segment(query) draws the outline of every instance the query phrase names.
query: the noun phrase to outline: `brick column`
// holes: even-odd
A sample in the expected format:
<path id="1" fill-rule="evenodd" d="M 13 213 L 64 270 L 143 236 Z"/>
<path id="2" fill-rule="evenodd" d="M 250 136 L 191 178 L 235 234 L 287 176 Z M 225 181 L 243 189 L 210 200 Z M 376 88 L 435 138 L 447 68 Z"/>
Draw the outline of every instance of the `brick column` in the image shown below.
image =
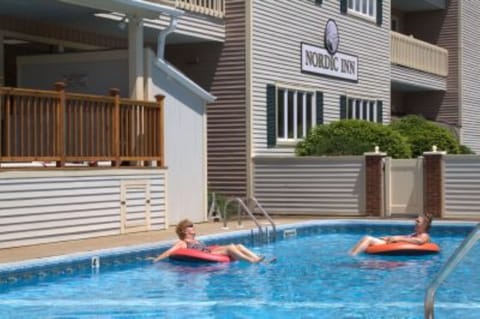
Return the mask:
<path id="1" fill-rule="evenodd" d="M 436 217 L 442 217 L 444 213 L 444 187 L 443 164 L 443 156 L 447 152 L 438 152 L 434 146 L 434 151 L 430 152 L 423 152 L 424 160 L 424 214 L 430 214 Z"/>
<path id="2" fill-rule="evenodd" d="M 386 153 L 380 153 L 377 148 L 375 152 L 369 153 L 365 153 L 365 166 L 366 170 L 365 177 L 365 213 L 370 216 L 384 216 L 384 187 L 383 182 L 384 182 L 383 159 L 386 155 Z"/>

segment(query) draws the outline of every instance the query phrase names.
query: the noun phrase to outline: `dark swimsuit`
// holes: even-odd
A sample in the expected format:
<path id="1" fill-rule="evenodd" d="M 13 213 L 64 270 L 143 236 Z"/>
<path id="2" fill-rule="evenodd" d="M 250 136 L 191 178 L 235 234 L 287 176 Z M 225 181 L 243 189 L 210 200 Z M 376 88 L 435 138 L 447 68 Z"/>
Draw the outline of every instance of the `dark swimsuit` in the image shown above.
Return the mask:
<path id="1" fill-rule="evenodd" d="M 203 242 L 199 241 L 195 241 L 194 243 L 186 242 L 187 244 L 187 248 L 192 249 L 198 250 L 204 252 L 211 252 L 210 250 Z"/>

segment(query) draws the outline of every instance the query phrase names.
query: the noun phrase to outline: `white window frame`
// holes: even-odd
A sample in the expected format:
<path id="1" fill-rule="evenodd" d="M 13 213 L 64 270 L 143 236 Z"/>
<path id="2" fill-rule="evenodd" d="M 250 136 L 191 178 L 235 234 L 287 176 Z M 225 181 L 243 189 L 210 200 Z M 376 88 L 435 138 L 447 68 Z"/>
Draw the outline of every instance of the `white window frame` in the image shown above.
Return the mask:
<path id="1" fill-rule="evenodd" d="M 377 100 L 371 99 L 360 98 L 349 97 L 347 98 L 346 113 L 346 119 L 355 119 L 368 121 L 377 123 L 378 121 L 377 114 L 378 104 Z M 358 115 L 357 112 L 356 104 L 359 104 L 358 111 Z M 370 110 L 370 105 L 373 104 L 373 110 Z M 366 104 L 366 108 L 364 110 L 364 104 Z M 369 119 L 373 116 L 373 121 Z"/>
<path id="2" fill-rule="evenodd" d="M 347 9 L 348 7 L 347 13 L 373 22 L 376 22 L 377 14 L 377 0 L 348 0 Z"/>
<path id="3" fill-rule="evenodd" d="M 314 90 L 283 85 L 276 85 L 277 99 L 275 104 L 277 117 L 276 130 L 277 144 L 290 144 L 298 142 L 302 140 L 306 137 L 307 131 L 308 121 L 310 121 L 310 127 L 313 127 L 317 124 L 316 121 L 317 116 L 316 111 L 316 92 Z M 289 116 L 288 93 L 290 92 L 294 94 L 293 105 L 293 138 L 289 137 Z M 299 133 L 298 123 L 299 107 L 298 102 L 300 97 L 302 101 L 302 129 Z M 311 119 L 307 119 L 307 99 L 310 94 Z M 281 124 L 278 109 L 283 107 L 283 120 Z M 280 100 L 279 99 L 280 94 L 283 94 L 283 106 L 279 105 Z M 278 126 L 283 125 L 283 136 L 279 135 L 280 130 Z"/>

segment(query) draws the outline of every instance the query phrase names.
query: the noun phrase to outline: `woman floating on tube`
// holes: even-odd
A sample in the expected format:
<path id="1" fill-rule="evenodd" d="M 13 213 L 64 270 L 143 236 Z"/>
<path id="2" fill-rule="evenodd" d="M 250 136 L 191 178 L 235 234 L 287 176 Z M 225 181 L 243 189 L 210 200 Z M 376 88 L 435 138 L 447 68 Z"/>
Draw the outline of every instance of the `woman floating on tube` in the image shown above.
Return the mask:
<path id="1" fill-rule="evenodd" d="M 376 237 L 368 236 L 363 237 L 349 252 L 352 255 L 356 255 L 361 252 L 365 251 L 368 247 L 377 245 L 381 245 L 393 243 L 399 243 L 397 242 L 419 245 L 419 246 L 424 244 L 430 242 L 430 237 L 428 233 L 431 225 L 432 219 L 432 215 L 419 215 L 415 221 L 415 232 L 411 234 L 407 235 L 390 236 L 377 238 Z"/>

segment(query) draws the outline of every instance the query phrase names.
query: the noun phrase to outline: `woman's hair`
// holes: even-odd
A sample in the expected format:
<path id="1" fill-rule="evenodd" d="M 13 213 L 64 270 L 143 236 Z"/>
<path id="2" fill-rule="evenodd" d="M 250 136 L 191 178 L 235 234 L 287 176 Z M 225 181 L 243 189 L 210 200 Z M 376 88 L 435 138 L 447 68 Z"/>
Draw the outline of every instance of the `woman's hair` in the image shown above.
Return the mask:
<path id="1" fill-rule="evenodd" d="M 190 220 L 186 219 L 184 219 L 177 224 L 176 229 L 176 233 L 178 237 L 182 240 L 185 239 L 185 229 L 189 226 L 193 224 Z"/>
<path id="2" fill-rule="evenodd" d="M 434 215 L 426 213 L 428 214 L 423 214 L 422 217 L 424 218 L 425 222 L 425 229 L 427 233 L 429 231 L 433 218 L 433 216 Z"/>

